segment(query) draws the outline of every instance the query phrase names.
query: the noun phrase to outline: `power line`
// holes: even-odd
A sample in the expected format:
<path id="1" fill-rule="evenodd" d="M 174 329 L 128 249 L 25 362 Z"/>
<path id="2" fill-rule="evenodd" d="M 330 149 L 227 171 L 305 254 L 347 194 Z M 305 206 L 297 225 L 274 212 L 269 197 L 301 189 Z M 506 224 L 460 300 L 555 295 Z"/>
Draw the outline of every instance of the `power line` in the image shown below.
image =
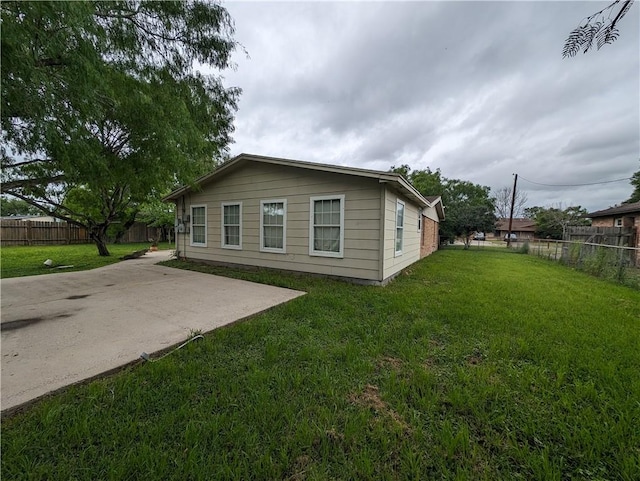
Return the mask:
<path id="1" fill-rule="evenodd" d="M 529 180 L 520 176 L 519 179 L 523 180 L 532 184 L 543 186 L 554 187 L 576 187 L 596 185 L 612 183 L 631 180 L 631 177 L 613 180 L 597 182 L 590 183 L 574 184 L 549 184 L 541 183 Z"/>

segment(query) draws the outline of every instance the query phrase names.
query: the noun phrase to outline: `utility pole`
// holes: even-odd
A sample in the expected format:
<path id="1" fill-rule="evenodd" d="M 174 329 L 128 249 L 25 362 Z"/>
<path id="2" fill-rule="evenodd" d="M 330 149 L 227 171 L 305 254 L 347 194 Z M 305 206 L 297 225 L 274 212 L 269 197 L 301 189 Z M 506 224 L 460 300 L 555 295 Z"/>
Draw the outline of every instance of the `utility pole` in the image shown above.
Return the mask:
<path id="1" fill-rule="evenodd" d="M 508 231 L 507 244 L 507 248 L 509 248 L 511 243 L 511 239 L 512 227 L 514 207 L 516 195 L 516 190 L 517 184 L 518 174 L 514 174 L 514 183 L 512 191 L 512 196 L 510 212 L 509 224 Z"/>

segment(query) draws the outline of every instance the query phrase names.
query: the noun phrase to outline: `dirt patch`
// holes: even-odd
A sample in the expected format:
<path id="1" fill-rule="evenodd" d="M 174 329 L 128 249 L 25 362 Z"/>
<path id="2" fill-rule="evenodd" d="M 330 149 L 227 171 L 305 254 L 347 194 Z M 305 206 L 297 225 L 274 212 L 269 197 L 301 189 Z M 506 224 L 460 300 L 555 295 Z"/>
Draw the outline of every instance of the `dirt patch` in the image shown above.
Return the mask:
<path id="1" fill-rule="evenodd" d="M 379 368 L 390 368 L 395 371 L 400 371 L 403 365 L 403 361 L 401 359 L 392 357 L 383 357 L 377 363 Z"/>
<path id="2" fill-rule="evenodd" d="M 386 402 L 381 399 L 379 392 L 379 388 L 376 386 L 368 384 L 362 393 L 356 394 L 351 394 L 349 397 L 349 401 L 356 405 L 371 409 L 382 416 L 390 419 L 398 425 L 405 431 L 411 431 L 410 427 L 395 410 L 392 409 Z"/>
<path id="3" fill-rule="evenodd" d="M 379 396 L 379 387 L 368 384 L 362 393 L 349 395 L 349 399 L 353 404 L 372 409 L 377 412 L 385 412 L 387 409 L 387 404 Z"/>
<path id="4" fill-rule="evenodd" d="M 328 430 L 325 432 L 327 439 L 328 439 L 333 442 L 338 443 L 342 443 L 345 439 L 345 437 L 343 433 L 338 432 L 334 429 L 330 429 L 332 430 Z"/>
<path id="5" fill-rule="evenodd" d="M 289 481 L 299 481 L 307 479 L 307 472 L 309 467 L 312 463 L 312 458 L 306 454 L 297 457 L 292 468 L 293 474 L 285 479 Z"/>
<path id="6" fill-rule="evenodd" d="M 477 365 L 481 364 L 483 360 L 481 356 L 471 355 L 466 358 L 467 364 L 474 366 Z"/>
<path id="7" fill-rule="evenodd" d="M 67 313 L 63 313 L 52 316 L 45 316 L 28 318 L 5 322 L 0 325 L 0 331 L 9 331 L 21 329 L 35 324 L 43 321 L 59 319 L 63 318 L 67 318 L 72 315 Z"/>
<path id="8" fill-rule="evenodd" d="M 473 351 L 470 355 L 466 356 L 465 360 L 467 364 L 472 366 L 476 366 L 480 364 L 484 361 L 485 357 L 481 350 L 480 350 L 476 348 Z"/>

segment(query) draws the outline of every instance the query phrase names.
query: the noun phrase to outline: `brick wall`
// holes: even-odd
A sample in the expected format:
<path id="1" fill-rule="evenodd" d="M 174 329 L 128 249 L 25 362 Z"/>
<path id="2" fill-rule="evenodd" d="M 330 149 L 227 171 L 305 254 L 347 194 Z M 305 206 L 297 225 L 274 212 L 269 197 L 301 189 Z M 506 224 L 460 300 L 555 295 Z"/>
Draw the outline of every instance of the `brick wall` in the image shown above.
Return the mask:
<path id="1" fill-rule="evenodd" d="M 596 218 L 592 220 L 592 227 L 614 227 L 614 219 L 612 218 Z"/>
<path id="2" fill-rule="evenodd" d="M 437 250 L 438 246 L 438 223 L 428 218 L 423 216 L 423 225 L 421 243 L 421 247 L 420 256 L 421 258 L 426 256 Z"/>

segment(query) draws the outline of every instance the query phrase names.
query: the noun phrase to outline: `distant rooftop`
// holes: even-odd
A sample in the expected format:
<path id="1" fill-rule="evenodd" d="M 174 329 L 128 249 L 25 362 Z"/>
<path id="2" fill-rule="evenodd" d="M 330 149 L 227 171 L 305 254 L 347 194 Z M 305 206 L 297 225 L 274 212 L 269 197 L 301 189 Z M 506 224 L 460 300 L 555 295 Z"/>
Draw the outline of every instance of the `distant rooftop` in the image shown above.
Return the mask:
<path id="1" fill-rule="evenodd" d="M 526 218 L 513 218 L 512 227 L 511 231 L 531 231 L 531 232 L 535 231 L 536 225 L 534 220 Z M 505 231 L 509 229 L 509 218 L 499 218 L 496 223 L 496 230 Z"/>
<path id="2" fill-rule="evenodd" d="M 584 216 L 590 218 L 602 217 L 606 217 L 620 214 L 633 213 L 640 213 L 640 202 L 636 202 L 632 203 L 624 204 L 593 212 L 589 213 Z"/>

